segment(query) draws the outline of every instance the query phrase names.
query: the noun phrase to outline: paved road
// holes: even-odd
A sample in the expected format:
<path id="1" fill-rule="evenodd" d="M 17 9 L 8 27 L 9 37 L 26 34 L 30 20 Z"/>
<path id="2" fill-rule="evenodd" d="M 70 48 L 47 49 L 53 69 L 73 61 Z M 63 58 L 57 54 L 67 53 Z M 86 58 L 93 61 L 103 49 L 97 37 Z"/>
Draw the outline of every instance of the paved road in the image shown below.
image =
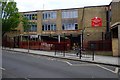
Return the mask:
<path id="1" fill-rule="evenodd" d="M 3 60 L 3 65 L 1 69 L 3 70 L 3 78 L 27 78 L 25 79 L 32 78 L 118 78 L 118 74 L 116 72 L 116 67 L 107 66 L 94 64 L 80 62 L 72 61 L 65 60 L 52 58 L 43 56 L 34 55 L 28 54 L 17 52 L 7 51 L 3 50 L 2 55 Z"/>

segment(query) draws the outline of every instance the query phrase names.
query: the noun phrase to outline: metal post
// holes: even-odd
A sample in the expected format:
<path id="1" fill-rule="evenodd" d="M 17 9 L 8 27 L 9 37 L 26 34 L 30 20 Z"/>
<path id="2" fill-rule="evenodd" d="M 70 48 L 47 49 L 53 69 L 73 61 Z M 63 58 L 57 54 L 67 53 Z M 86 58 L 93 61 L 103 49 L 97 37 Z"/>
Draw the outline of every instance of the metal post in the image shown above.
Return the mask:
<path id="1" fill-rule="evenodd" d="M 82 50 L 82 35 L 80 33 L 80 43 L 79 50 L 80 48 L 79 52 L 80 54 L 79 55 L 80 60 L 82 56 L 81 48 Z"/>
<path id="2" fill-rule="evenodd" d="M 65 58 L 65 32 L 64 35 L 64 51 L 63 55 Z"/>
<path id="3" fill-rule="evenodd" d="M 29 34 L 28 36 L 28 54 L 29 52 Z"/>
<path id="4" fill-rule="evenodd" d="M 71 33 L 70 35 L 70 45 L 71 45 L 70 49 L 72 49 L 73 44 L 72 35 Z"/>
<path id="5" fill-rule="evenodd" d="M 94 48 L 93 51 L 93 55 L 92 59 L 94 62 Z"/>
<path id="6" fill-rule="evenodd" d="M 95 44 L 93 42 L 91 45 L 91 49 L 93 53 L 92 55 L 92 59 L 94 62 L 94 54 Z"/>
<path id="7" fill-rule="evenodd" d="M 56 54 L 56 43 L 55 45 L 55 56 Z"/>

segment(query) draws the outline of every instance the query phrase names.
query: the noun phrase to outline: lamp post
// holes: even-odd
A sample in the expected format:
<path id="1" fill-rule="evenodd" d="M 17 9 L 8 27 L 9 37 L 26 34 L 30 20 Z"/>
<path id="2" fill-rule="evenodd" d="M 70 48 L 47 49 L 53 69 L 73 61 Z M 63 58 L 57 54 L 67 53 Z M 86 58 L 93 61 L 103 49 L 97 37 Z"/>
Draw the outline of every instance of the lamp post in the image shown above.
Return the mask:
<path id="1" fill-rule="evenodd" d="M 65 32 L 64 35 L 64 51 L 63 55 L 65 58 Z"/>
<path id="2" fill-rule="evenodd" d="M 110 6 L 106 6 L 106 22 L 107 20 L 106 25 L 106 39 L 110 39 L 111 35 L 110 34 L 110 17 L 111 17 L 110 13 L 111 7 Z"/>
<path id="3" fill-rule="evenodd" d="M 80 35 L 80 47 L 79 45 L 80 49 L 79 52 L 80 50 L 79 54 L 80 53 L 79 57 L 81 60 L 82 55 L 83 45 L 83 39 L 84 37 L 83 36 L 85 28 L 84 26 L 84 29 L 81 30 L 82 33 Z"/>

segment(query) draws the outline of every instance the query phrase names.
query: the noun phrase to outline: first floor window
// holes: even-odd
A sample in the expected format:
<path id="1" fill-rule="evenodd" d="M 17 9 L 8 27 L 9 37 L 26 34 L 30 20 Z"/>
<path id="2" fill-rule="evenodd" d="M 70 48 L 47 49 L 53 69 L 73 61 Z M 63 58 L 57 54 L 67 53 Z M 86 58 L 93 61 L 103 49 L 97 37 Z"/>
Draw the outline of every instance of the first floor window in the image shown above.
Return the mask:
<path id="1" fill-rule="evenodd" d="M 52 31 L 56 30 L 56 24 L 46 24 L 42 25 L 42 31 Z"/>
<path id="2" fill-rule="evenodd" d="M 25 27 L 24 32 L 30 31 L 31 32 L 36 32 L 37 30 L 37 24 L 34 22 L 29 22 L 28 27 L 30 28 L 26 28 Z"/>

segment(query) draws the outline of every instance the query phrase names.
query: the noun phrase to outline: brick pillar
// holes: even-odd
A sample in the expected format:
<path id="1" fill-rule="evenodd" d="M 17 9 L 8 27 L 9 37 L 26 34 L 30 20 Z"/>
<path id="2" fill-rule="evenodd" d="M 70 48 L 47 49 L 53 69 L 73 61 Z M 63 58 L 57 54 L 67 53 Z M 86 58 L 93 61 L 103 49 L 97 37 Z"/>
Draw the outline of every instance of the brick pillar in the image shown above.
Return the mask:
<path id="1" fill-rule="evenodd" d="M 62 12 L 63 11 L 59 10 L 57 12 L 57 23 L 56 21 L 57 29 L 57 33 L 58 35 L 62 33 L 60 32 L 62 29 Z"/>
<path id="2" fill-rule="evenodd" d="M 42 12 L 38 12 L 37 15 L 37 34 L 40 35 L 41 35 L 42 31 Z"/>

